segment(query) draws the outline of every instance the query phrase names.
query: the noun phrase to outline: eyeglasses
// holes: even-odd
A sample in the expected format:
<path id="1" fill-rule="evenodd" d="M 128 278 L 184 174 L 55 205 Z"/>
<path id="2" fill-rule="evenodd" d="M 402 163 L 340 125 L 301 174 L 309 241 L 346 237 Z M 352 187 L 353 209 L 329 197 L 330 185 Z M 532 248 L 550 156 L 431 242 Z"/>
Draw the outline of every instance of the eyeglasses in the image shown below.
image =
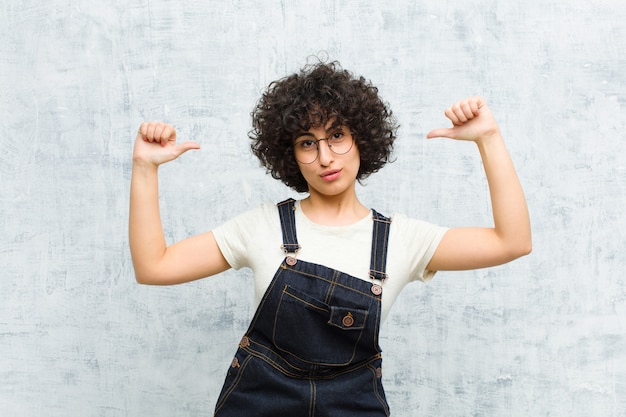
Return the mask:
<path id="1" fill-rule="evenodd" d="M 326 138 L 317 139 L 310 133 L 303 134 L 297 137 L 294 142 L 294 152 L 296 160 L 303 164 L 309 164 L 315 162 L 319 155 L 319 142 L 326 141 L 329 149 L 335 154 L 340 155 L 348 153 L 351 149 L 354 143 L 353 133 L 346 128 L 342 127 L 334 131 Z"/>

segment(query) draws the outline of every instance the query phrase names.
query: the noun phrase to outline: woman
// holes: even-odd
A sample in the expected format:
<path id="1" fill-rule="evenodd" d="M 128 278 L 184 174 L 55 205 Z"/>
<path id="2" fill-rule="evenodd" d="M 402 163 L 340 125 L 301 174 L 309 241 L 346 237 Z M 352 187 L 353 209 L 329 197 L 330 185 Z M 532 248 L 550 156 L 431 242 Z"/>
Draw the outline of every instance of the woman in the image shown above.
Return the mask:
<path id="1" fill-rule="evenodd" d="M 138 283 L 164 285 L 184 282 L 214 275 L 230 268 L 250 267 L 254 273 L 257 311 L 237 350 L 216 407 L 215 416 L 381 416 L 390 415 L 381 384 L 381 356 L 377 338 L 380 324 L 406 282 L 430 279 L 436 271 L 483 268 L 508 262 L 531 252 L 531 231 L 525 198 L 496 121 L 484 100 L 478 96 L 463 100 L 444 111 L 454 126 L 432 130 L 426 137 L 445 137 L 477 143 L 490 188 L 494 227 L 474 228 L 443 228 L 395 213 L 390 219 L 362 205 L 355 191 L 356 182 L 379 170 L 389 161 L 397 128 L 391 112 L 370 83 L 340 68 L 337 63 L 320 63 L 271 84 L 253 111 L 252 150 L 272 176 L 299 192 L 309 193 L 303 200 L 262 205 L 213 230 L 166 247 L 158 206 L 157 176 L 158 166 L 200 146 L 194 142 L 178 143 L 175 128 L 159 121 L 141 124 L 134 147 L 130 213 L 130 246 Z"/>

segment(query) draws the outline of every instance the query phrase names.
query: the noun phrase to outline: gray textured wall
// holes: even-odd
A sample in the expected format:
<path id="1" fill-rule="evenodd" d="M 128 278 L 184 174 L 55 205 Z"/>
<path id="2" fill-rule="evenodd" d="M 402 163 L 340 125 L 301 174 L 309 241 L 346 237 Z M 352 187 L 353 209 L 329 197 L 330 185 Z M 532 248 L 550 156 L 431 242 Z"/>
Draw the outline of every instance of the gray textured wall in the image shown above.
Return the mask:
<path id="1" fill-rule="evenodd" d="M 499 120 L 528 196 L 534 231 L 534 252 L 530 256 L 496 269 L 439 274 L 432 283 L 409 285 L 384 325 L 385 383 L 394 416 L 626 416 L 626 218 L 625 90 L 626 10 L 621 0 L 476 1 L 298 2 L 245 0 L 193 2 L 161 1 L 2 0 L 0 14 L 0 414 L 8 416 L 210 416 L 234 348 L 251 315 L 251 276 L 245 270 L 175 287 L 156 288 L 135 284 L 127 244 L 127 212 L 133 135 L 142 119 L 163 119 L 175 124 L 183 137 L 200 141 L 204 147 L 161 169 L 162 212 L 169 242 L 207 230 L 248 207 L 294 195 L 264 174 L 246 148 L 250 111 L 266 83 L 300 68 L 309 56 L 321 51 L 376 83 L 402 123 L 396 162 L 374 176 L 359 191 L 363 201 L 385 213 L 398 211 L 444 225 L 490 224 L 487 188 L 474 146 L 445 140 L 423 141 L 426 131 L 446 123 L 442 109 L 456 100 L 476 93 L 485 95 Z"/>

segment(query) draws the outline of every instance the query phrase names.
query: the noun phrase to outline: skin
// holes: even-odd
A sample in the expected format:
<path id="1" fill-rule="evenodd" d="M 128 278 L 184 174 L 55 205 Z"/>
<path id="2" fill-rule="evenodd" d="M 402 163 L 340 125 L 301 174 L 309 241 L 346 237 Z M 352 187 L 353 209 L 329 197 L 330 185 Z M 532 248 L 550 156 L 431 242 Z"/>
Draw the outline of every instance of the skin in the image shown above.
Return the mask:
<path id="1" fill-rule="evenodd" d="M 474 142 L 478 147 L 489 186 L 494 226 L 489 228 L 452 228 L 445 234 L 427 268 L 431 270 L 463 270 L 489 267 L 505 263 L 530 253 L 532 248 L 530 220 L 526 200 L 510 156 L 506 148 L 498 125 L 491 111 L 482 97 L 474 97 L 460 101 L 446 110 L 445 115 L 453 124 L 452 128 L 435 129 L 427 134 L 427 138 L 443 137 Z"/>
<path id="2" fill-rule="evenodd" d="M 456 103 L 445 111 L 445 115 L 452 123 L 452 127 L 435 129 L 427 134 L 428 139 L 441 137 L 474 142 L 480 153 L 489 187 L 493 214 L 493 227 L 452 228 L 446 232 L 427 268 L 431 270 L 465 270 L 499 265 L 530 253 L 532 244 L 529 217 L 525 197 L 499 128 L 486 102 L 480 97 L 472 97 Z M 168 246 L 165 241 L 160 216 L 158 198 L 158 166 L 175 159 L 187 151 L 200 149 L 200 145 L 192 141 L 179 143 L 173 126 L 158 121 L 141 124 L 135 141 L 131 187 L 129 229 L 130 248 L 137 281 L 144 284 L 165 285 L 181 283 L 217 274 L 230 268 L 223 256 L 211 232 L 197 235 Z M 358 200 L 355 189 L 360 154 L 356 145 L 345 155 L 337 155 L 331 152 L 325 141 L 320 141 L 318 160 L 310 164 L 298 164 L 309 186 L 310 195 L 300 203 L 304 214 L 314 222 L 326 225 L 349 225 L 368 215 L 369 209 Z M 327 137 L 327 125 L 308 130 L 317 138 Z M 331 181 L 323 180 L 322 175 L 329 172 L 339 173 Z"/>
<path id="3" fill-rule="evenodd" d="M 355 143 L 347 154 L 337 155 L 330 150 L 326 141 L 319 141 L 318 146 L 318 157 L 315 162 L 308 164 L 297 163 L 309 187 L 309 196 L 301 202 L 301 207 L 305 215 L 314 222 L 325 225 L 338 226 L 353 224 L 369 214 L 370 210 L 358 201 L 355 189 L 357 176 L 360 165 L 360 154 Z M 315 138 L 325 138 L 331 133 L 334 120 L 330 120 L 325 127 L 314 127 L 308 130 Z M 324 179 L 330 172 L 332 180 Z"/>

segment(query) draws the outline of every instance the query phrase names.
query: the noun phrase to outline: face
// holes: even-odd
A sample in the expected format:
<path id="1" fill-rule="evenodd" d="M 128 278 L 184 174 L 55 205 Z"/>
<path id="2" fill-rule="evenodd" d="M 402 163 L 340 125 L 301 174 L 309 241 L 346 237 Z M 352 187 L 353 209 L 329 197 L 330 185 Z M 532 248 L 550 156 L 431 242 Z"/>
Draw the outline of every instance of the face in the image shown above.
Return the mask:
<path id="1" fill-rule="evenodd" d="M 345 193 L 354 193 L 356 179 L 360 165 L 360 155 L 349 128 L 345 126 L 333 126 L 333 119 L 324 126 L 313 127 L 306 132 L 300 132 L 294 142 L 297 163 L 301 172 L 308 184 L 310 195 L 331 196 L 335 197 Z M 315 157 L 315 147 L 317 147 L 317 158 L 312 162 L 306 163 Z M 331 147 L 338 152 L 344 154 L 339 154 L 331 151 Z M 348 148 L 345 144 L 353 144 L 345 153 Z"/>

